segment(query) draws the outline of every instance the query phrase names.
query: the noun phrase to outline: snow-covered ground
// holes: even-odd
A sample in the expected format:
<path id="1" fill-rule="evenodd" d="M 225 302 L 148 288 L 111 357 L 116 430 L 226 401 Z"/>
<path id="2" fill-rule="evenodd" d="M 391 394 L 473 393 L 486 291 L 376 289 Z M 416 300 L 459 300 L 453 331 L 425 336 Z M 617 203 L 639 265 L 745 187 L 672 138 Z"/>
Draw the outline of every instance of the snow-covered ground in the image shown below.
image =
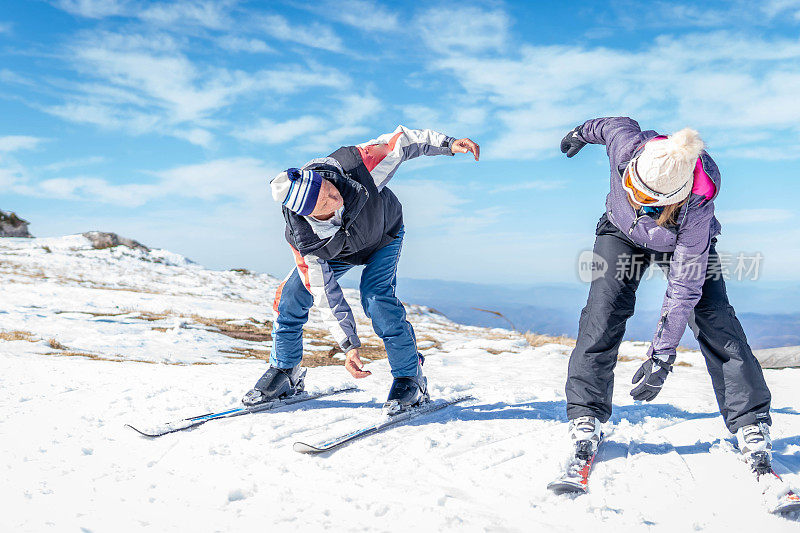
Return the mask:
<path id="1" fill-rule="evenodd" d="M 271 301 L 279 280 L 268 275 L 207 270 L 172 253 L 118 248 L 95 251 L 81 235 L 54 239 L 0 239 L 0 455 L 2 459 L 0 531 L 243 531 L 352 530 L 483 531 L 798 531 L 798 518 L 769 516 L 760 505 L 758 490 L 743 464 L 730 452 L 731 440 L 721 421 L 700 354 L 680 353 L 682 362 L 654 404 L 632 405 L 629 381 L 647 347 L 642 343 L 624 343 L 618 365 L 614 416 L 606 428 L 608 440 L 592 475 L 590 494 L 579 497 L 554 496 L 544 488 L 558 471 L 566 447 L 563 386 L 570 347 L 555 343 L 533 348 L 517 333 L 456 325 L 426 307 L 408 306 L 427 358 L 426 369 L 434 398 L 470 393 L 475 399 L 323 456 L 302 456 L 291 449 L 295 440 L 315 441 L 353 429 L 376 418 L 391 381 L 385 359 L 371 361 L 372 377 L 357 382 L 360 392 L 332 397 L 289 409 L 210 423 L 191 431 L 148 440 L 125 428 L 123 424 L 160 422 L 239 404 L 239 399 L 265 369 Z M 765 370 L 773 394 L 775 455 L 790 472 L 784 477 L 800 486 L 800 410 L 796 410 L 800 369 Z M 307 351 L 316 364 L 340 361 L 313 311 Z M 355 383 L 340 365 L 309 368 L 307 383 L 310 390 Z M 347 291 L 367 343 L 379 350 L 354 291 Z"/>

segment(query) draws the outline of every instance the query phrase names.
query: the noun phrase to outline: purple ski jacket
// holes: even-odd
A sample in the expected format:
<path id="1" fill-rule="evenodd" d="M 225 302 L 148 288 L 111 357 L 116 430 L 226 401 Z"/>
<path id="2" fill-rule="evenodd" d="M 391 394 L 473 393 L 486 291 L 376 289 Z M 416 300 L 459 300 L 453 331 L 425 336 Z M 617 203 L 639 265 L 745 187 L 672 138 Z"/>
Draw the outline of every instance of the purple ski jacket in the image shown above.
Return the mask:
<path id="1" fill-rule="evenodd" d="M 606 210 L 609 220 L 636 244 L 644 248 L 658 252 L 673 252 L 668 269 L 668 285 L 662 307 L 661 317 L 654 336 L 651 351 L 658 356 L 674 355 L 688 323 L 690 315 L 701 296 L 705 280 L 711 240 L 721 233 L 721 227 L 714 215 L 714 200 L 720 188 L 721 178 L 719 170 L 712 158 L 704 150 L 695 165 L 693 191 L 677 216 L 677 229 L 658 226 L 655 220 L 648 215 L 638 216 L 628 200 L 628 196 L 622 184 L 622 175 L 629 161 L 637 155 L 648 141 L 665 137 L 651 130 L 643 131 L 635 120 L 625 117 L 610 117 L 589 120 L 581 126 L 579 135 L 588 143 L 605 145 L 610 162 L 610 191 L 606 200 Z"/>

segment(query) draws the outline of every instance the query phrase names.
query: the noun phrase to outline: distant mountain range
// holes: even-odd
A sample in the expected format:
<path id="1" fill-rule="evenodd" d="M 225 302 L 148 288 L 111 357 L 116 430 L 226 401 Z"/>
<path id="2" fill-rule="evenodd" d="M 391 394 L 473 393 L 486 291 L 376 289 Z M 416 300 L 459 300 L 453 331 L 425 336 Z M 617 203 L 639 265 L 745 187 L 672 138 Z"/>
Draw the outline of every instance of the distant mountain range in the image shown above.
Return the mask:
<path id="1" fill-rule="evenodd" d="M 398 282 L 398 295 L 403 301 L 432 307 L 457 322 L 477 326 L 513 328 L 553 335 L 565 334 L 574 337 L 577 333 L 578 319 L 588 293 L 588 285 L 576 284 L 497 285 L 402 278 Z M 800 284 L 769 282 L 728 282 L 729 297 L 736 310 L 753 348 L 767 348 L 800 345 Z M 653 334 L 665 288 L 665 281 L 654 279 L 643 283 L 637 295 L 637 313 L 628 323 L 626 340 L 649 340 Z M 698 344 L 688 330 L 682 342 L 684 346 L 696 348 Z M 503 318 L 487 311 L 503 313 Z"/>

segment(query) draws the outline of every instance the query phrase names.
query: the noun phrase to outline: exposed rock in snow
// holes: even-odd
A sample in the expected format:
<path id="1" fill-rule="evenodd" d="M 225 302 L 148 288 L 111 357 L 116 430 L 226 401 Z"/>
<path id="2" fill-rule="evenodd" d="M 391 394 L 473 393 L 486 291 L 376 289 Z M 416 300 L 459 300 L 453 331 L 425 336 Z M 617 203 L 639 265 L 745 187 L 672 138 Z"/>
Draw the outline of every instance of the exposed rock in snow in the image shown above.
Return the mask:
<path id="1" fill-rule="evenodd" d="M 18 217 L 16 213 L 10 212 L 6 213 L 0 209 L 0 237 L 32 238 L 32 236 L 28 230 L 29 222 Z"/>
<path id="2" fill-rule="evenodd" d="M 784 347 L 768 349 L 754 350 L 754 353 L 761 364 L 762 368 L 772 368 L 777 369 L 795 367 L 800 367 L 800 346 L 793 346 L 789 347 Z"/>
<path id="3" fill-rule="evenodd" d="M 92 231 L 81 234 L 85 237 L 92 243 L 93 248 L 98 249 L 104 249 L 119 246 L 124 246 L 136 250 L 140 250 L 146 252 L 150 252 L 149 248 L 134 240 L 122 237 L 114 233 L 109 233 L 96 231 Z"/>

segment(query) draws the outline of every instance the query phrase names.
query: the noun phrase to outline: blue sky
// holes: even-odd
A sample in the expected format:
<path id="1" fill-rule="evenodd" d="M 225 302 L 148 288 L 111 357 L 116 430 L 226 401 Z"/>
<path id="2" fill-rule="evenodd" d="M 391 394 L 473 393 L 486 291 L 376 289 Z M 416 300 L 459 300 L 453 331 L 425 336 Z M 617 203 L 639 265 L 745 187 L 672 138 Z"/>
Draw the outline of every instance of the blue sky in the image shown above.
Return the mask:
<path id="1" fill-rule="evenodd" d="M 608 187 L 607 159 L 602 148 L 590 146 L 570 161 L 557 151 L 561 136 L 575 125 L 595 116 L 629 115 L 645 127 L 667 133 L 688 125 L 700 130 L 724 175 L 716 210 L 723 224 L 720 250 L 763 253 L 763 279 L 797 281 L 800 252 L 798 165 L 800 158 L 800 1 L 728 2 L 580 2 L 381 3 L 365 0 L 320 2 L 57 0 L 2 2 L 0 28 L 0 207 L 28 218 L 37 237 L 96 230 L 112 231 L 181 253 L 215 268 L 246 267 L 282 276 L 293 262 L 282 236 L 282 216 L 267 191 L 267 181 L 280 170 L 392 130 L 399 124 L 473 138 L 482 145 L 482 158 L 424 158 L 403 165 L 390 185 L 405 204 L 407 232 L 401 276 L 508 283 L 574 280 L 578 252 L 590 246 Z"/>

